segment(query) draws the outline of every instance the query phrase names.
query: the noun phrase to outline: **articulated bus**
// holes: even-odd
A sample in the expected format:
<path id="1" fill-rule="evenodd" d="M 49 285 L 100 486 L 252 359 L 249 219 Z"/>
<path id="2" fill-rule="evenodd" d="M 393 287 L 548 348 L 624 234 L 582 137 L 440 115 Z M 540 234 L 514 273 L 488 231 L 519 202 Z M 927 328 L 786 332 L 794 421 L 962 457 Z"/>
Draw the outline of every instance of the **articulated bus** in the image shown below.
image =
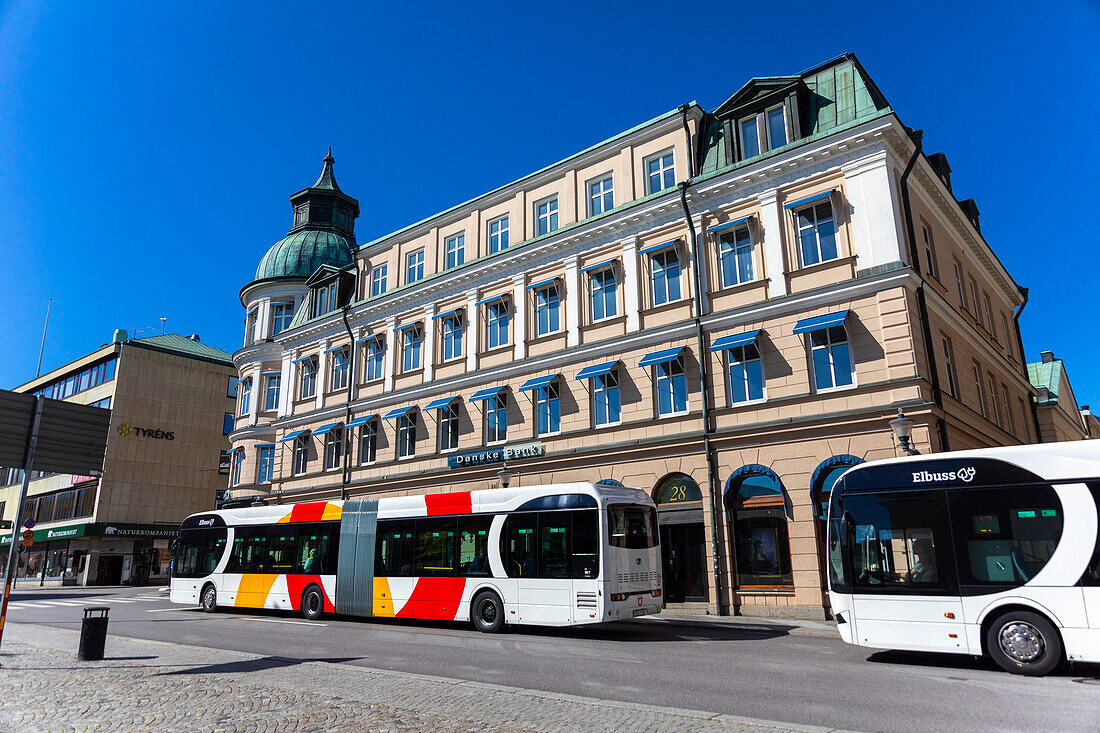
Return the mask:
<path id="1" fill-rule="evenodd" d="M 1100 441 L 1085 441 L 976 450 L 892 459 L 863 464 L 846 471 L 833 487 L 828 514 L 828 557 L 831 605 L 842 637 L 848 643 L 877 648 L 987 655 L 1006 671 L 1033 676 L 1048 673 L 1064 660 L 1100 663 Z"/>
<path id="2" fill-rule="evenodd" d="M 180 527 L 170 599 L 179 604 L 198 604 L 209 613 L 222 606 L 300 611 L 309 620 L 328 612 L 356 616 L 472 622 L 479 631 L 494 632 L 506 624 L 570 625 L 596 623 L 659 613 L 663 607 L 661 565 L 655 505 L 644 491 L 600 484 L 570 483 L 522 489 L 500 489 L 350 501 L 319 502 L 212 511 L 189 516 Z"/>

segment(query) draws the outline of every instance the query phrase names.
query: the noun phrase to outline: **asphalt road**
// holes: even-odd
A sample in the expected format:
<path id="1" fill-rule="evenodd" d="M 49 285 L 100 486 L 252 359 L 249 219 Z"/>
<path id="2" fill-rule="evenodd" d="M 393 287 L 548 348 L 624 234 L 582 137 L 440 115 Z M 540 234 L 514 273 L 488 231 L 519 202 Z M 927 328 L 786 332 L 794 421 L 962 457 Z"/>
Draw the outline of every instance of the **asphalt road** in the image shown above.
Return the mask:
<path id="1" fill-rule="evenodd" d="M 325 661 L 470 680 L 605 699 L 720 712 L 759 719 L 860 730 L 1100 730 L 1100 666 L 1079 666 L 1039 680 L 1004 674 L 987 661 L 947 655 L 871 651 L 843 644 L 838 638 L 800 634 L 781 624 L 646 620 L 572 629 L 520 629 L 484 636 L 468 626 L 333 618 L 310 623 L 292 614 L 227 610 L 213 615 L 167 602 L 166 595 L 149 588 L 88 588 L 15 591 L 7 622 L 79 628 L 82 605 L 110 606 L 109 634 L 269 655 L 274 666 L 292 665 L 304 660 Z"/>

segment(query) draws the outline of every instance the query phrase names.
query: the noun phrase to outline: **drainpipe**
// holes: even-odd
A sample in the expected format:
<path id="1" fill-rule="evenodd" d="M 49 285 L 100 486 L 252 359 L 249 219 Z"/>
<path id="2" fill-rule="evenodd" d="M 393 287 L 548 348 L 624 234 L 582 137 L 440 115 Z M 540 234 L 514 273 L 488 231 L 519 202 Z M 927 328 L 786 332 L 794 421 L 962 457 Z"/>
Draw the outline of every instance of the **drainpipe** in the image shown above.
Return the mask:
<path id="1" fill-rule="evenodd" d="M 694 177 L 695 173 L 694 147 L 691 143 L 691 137 L 687 119 L 687 112 L 690 106 L 686 103 L 680 106 L 682 124 L 687 144 L 687 153 L 689 172 L 689 179 Z"/>
<path id="2" fill-rule="evenodd" d="M 706 459 L 707 481 L 710 491 L 713 569 L 715 597 L 716 601 L 714 609 L 716 615 L 724 615 L 721 598 L 719 547 L 718 497 L 717 474 L 711 442 L 711 420 L 709 366 L 709 354 L 706 350 L 701 319 L 703 302 L 702 285 L 700 273 L 701 261 L 699 257 L 697 235 L 691 216 L 686 197 L 689 184 L 687 180 L 680 184 L 680 198 L 686 222 L 689 228 L 693 263 L 694 301 L 693 321 L 695 326 L 701 385 L 704 450 Z"/>
<path id="3" fill-rule="evenodd" d="M 348 313 L 351 305 L 345 305 L 342 309 L 341 313 L 344 326 L 349 338 L 349 350 L 347 396 L 345 409 L 343 459 L 343 465 L 340 496 L 341 500 L 346 500 L 350 471 L 350 443 L 347 425 L 351 422 L 351 414 L 352 392 L 356 377 L 355 355 L 356 351 L 354 339 L 348 319 Z"/>
<path id="4" fill-rule="evenodd" d="M 929 366 L 934 405 L 938 408 L 941 414 L 936 420 L 942 451 L 950 450 L 946 422 L 943 416 L 943 399 L 934 350 L 925 292 L 926 281 L 922 273 L 911 208 L 908 179 L 917 161 L 922 153 L 922 143 L 923 131 L 912 131 L 911 136 L 915 143 L 915 149 L 900 179 L 900 188 L 911 262 L 911 266 L 920 281 L 916 292 L 925 348 L 927 362 Z"/>
<path id="5" fill-rule="evenodd" d="M 1020 287 L 1019 289 L 1023 297 L 1023 301 L 1015 312 L 1013 321 L 1017 340 L 1021 363 L 1025 378 L 1030 384 L 1030 380 L 1027 375 L 1027 365 L 1022 337 L 1022 332 L 1020 326 L 1020 318 L 1029 301 L 1029 288 Z M 1036 402 L 1029 394 L 1028 399 L 1037 443 L 1043 443 L 1041 434 Z"/>

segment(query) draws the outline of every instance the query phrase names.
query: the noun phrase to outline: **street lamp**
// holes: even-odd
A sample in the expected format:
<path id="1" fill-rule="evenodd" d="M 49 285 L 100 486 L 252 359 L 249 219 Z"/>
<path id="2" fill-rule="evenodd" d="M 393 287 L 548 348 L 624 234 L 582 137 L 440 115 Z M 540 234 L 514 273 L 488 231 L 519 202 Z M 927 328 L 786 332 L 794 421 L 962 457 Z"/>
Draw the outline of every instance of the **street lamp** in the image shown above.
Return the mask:
<path id="1" fill-rule="evenodd" d="M 513 474 L 507 467 L 507 463 L 504 463 L 501 469 L 496 473 L 500 482 L 501 488 L 508 488 L 512 478 L 513 478 Z"/>
<path id="2" fill-rule="evenodd" d="M 905 416 L 903 410 L 899 408 L 897 417 L 888 423 L 906 455 L 920 455 L 920 452 L 911 446 L 912 433 L 914 424 L 913 420 Z"/>

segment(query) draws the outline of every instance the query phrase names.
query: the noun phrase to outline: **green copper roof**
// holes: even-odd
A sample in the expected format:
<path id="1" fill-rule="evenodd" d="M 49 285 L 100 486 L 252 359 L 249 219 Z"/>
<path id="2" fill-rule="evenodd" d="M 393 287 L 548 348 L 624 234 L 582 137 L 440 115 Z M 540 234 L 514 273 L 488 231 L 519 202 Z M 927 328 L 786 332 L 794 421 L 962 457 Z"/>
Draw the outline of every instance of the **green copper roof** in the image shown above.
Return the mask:
<path id="1" fill-rule="evenodd" d="M 1043 387 L 1047 388 L 1049 396 L 1046 400 L 1037 400 L 1037 404 L 1057 404 L 1060 387 L 1060 381 L 1063 369 L 1062 360 L 1054 359 L 1050 361 L 1029 363 L 1027 365 L 1029 381 L 1037 388 Z"/>
<path id="2" fill-rule="evenodd" d="M 347 238 L 333 231 L 319 230 L 302 230 L 289 235 L 272 246 L 261 260 L 255 274 L 254 281 L 276 278 L 308 278 L 320 265 L 327 264 L 340 268 L 354 262 L 354 247 Z"/>
<path id="3" fill-rule="evenodd" d="M 135 339 L 131 339 L 128 343 L 133 345 L 144 346 L 161 351 L 165 351 L 202 359 L 233 364 L 230 354 L 219 349 L 209 346 L 191 338 L 185 337 L 179 334 L 164 334 L 164 335 Z"/>

